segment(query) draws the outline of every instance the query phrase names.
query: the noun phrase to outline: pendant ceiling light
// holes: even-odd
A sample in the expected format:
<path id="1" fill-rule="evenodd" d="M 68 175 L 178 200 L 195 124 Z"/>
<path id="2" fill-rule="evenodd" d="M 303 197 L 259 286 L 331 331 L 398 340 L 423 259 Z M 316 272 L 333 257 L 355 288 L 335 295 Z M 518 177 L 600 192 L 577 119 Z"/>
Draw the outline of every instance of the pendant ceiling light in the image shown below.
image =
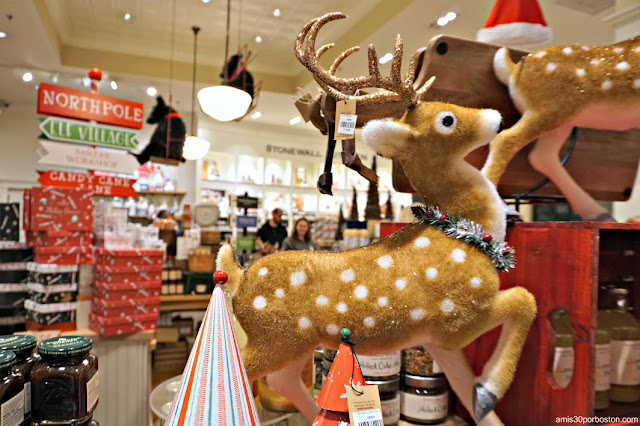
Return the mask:
<path id="1" fill-rule="evenodd" d="M 192 30 L 194 34 L 194 43 L 192 85 L 192 97 L 191 120 L 191 129 L 192 135 L 186 137 L 183 149 L 183 157 L 187 160 L 196 160 L 205 156 L 209 150 L 210 146 L 209 142 L 196 136 L 197 132 L 197 129 L 195 125 L 195 95 L 196 73 L 197 35 L 200 29 L 199 27 L 193 26 Z"/>
<path id="2" fill-rule="evenodd" d="M 235 55 L 230 59 L 228 55 L 229 43 L 230 9 L 230 0 L 227 0 L 227 12 L 225 54 L 225 63 L 221 76 L 223 79 L 222 85 L 208 87 L 200 90 L 198 93 L 198 99 L 202 109 L 206 114 L 219 121 L 230 121 L 243 117 L 248 111 L 253 101 L 253 80 L 250 74 L 246 70 L 246 66 L 248 59 L 242 62 L 242 55 Z"/>

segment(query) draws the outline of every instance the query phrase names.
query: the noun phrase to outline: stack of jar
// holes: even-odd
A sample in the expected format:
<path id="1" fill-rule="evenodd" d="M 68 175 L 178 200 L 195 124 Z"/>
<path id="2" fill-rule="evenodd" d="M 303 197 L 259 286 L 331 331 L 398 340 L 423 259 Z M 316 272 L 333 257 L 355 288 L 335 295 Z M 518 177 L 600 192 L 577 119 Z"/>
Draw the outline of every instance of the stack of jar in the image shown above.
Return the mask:
<path id="1" fill-rule="evenodd" d="M 77 336 L 60 337 L 46 340 L 38 344 L 37 354 L 33 351 L 36 346 L 36 338 L 26 335 L 8 335 L 0 337 L 0 407 L 2 414 L 2 424 L 12 426 L 54 424 L 58 425 L 99 426 L 92 418 L 98 402 L 99 390 L 98 360 L 96 356 L 90 353 L 93 341 L 89 338 Z"/>

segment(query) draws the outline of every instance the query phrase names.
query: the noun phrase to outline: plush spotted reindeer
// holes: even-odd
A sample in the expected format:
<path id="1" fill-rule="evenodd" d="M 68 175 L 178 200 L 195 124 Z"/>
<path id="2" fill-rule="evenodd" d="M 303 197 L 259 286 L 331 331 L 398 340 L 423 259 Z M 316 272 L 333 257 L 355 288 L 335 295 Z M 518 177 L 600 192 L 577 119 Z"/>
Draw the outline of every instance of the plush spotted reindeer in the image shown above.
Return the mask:
<path id="1" fill-rule="evenodd" d="M 573 209 L 586 220 L 612 220 L 603 208 L 577 184 L 563 167 L 559 158 L 559 151 L 574 126 L 614 130 L 623 130 L 640 127 L 640 38 L 637 37 L 614 45 L 598 47 L 576 45 L 548 47 L 526 56 L 518 64 L 514 64 L 505 48 L 498 50 L 494 58 L 494 70 L 499 80 L 509 87 L 510 96 L 522 116 L 516 124 L 499 134 L 491 144 L 489 157 L 482 172 L 496 185 L 508 163 L 518 150 L 537 138 L 537 142 L 529 157 L 531 165 L 537 170 L 551 179 L 566 197 Z"/>
<path id="2" fill-rule="evenodd" d="M 512 381 L 521 350 L 536 312 L 534 297 L 522 287 L 500 291 L 497 270 L 509 267 L 511 253 L 504 243 L 505 219 L 496 189 L 482 174 L 464 161 L 465 155 L 475 148 L 489 143 L 500 130 L 501 116 L 497 111 L 472 109 L 436 102 L 419 102 L 426 89 L 413 90 L 413 62 L 404 81 L 399 76 L 402 46 L 398 38 L 392 76 L 382 78 L 375 67 L 366 78 L 344 79 L 322 72 L 318 65 L 314 42 L 320 27 L 329 21 L 346 17 L 340 13 L 331 13 L 315 20 L 304 27 L 296 42 L 297 53 L 330 93 L 340 100 L 345 86 L 354 84 L 387 88 L 383 93 L 349 97 L 358 103 L 383 103 L 405 99 L 408 110 L 400 120 L 373 120 L 363 128 L 362 139 L 379 154 L 399 161 L 413 184 L 423 198 L 439 208 L 417 209 L 419 221 L 372 245 L 340 253 L 297 251 L 276 253 L 259 260 L 246 270 L 237 265 L 232 248 L 225 244 L 218 253 L 217 268 L 228 272 L 235 314 L 248 338 L 243 357 L 249 378 L 255 379 L 265 376 L 272 388 L 289 398 L 311 421 L 319 411 L 300 379 L 300 372 L 318 346 L 336 349 L 340 341 L 339 330 L 347 326 L 355 337 L 367 338 L 356 347 L 360 354 L 382 354 L 417 345 L 424 345 L 445 372 L 455 392 L 481 425 L 502 424 L 492 410 L 498 398 L 502 397 Z M 461 349 L 475 338 L 499 325 L 503 326 L 501 338 L 481 377 L 476 379 Z M 376 58 L 372 45 L 369 56 Z"/>

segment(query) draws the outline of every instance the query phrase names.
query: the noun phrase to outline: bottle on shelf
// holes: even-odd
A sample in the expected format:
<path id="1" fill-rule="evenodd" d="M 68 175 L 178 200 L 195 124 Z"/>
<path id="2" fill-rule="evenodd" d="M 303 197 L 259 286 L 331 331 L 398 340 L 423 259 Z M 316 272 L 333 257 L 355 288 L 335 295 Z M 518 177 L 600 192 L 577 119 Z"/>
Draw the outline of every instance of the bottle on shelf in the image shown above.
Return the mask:
<path id="1" fill-rule="evenodd" d="M 571 323 L 567 314 L 563 309 L 556 309 L 549 314 L 549 320 L 555 334 L 555 349 L 552 370 L 553 376 L 557 385 L 562 388 L 566 388 L 569 384 L 573 375 L 575 355 L 573 345 L 573 336 Z"/>
<path id="2" fill-rule="evenodd" d="M 598 311 L 598 321 L 596 333 L 595 379 L 595 410 L 607 409 L 610 405 L 609 393 L 610 387 L 611 361 L 611 338 L 608 330 L 603 326 L 602 313 Z"/>
<path id="3" fill-rule="evenodd" d="M 609 396 L 611 401 L 628 403 L 640 401 L 640 323 L 630 312 L 629 293 L 627 289 L 619 288 L 614 288 L 609 290 L 602 310 L 599 316 L 603 326 L 609 331 L 611 342 L 611 382 Z"/>

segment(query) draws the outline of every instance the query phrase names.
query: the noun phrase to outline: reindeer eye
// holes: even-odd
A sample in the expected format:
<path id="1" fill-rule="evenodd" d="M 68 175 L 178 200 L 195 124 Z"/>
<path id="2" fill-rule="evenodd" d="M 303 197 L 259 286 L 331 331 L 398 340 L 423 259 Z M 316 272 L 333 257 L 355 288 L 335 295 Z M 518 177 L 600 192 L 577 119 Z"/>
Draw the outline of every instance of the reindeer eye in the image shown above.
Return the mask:
<path id="1" fill-rule="evenodd" d="M 437 131 L 443 134 L 451 134 L 455 129 L 457 122 L 455 115 L 450 112 L 446 111 L 444 112 L 440 112 L 435 119 L 435 127 Z"/>

